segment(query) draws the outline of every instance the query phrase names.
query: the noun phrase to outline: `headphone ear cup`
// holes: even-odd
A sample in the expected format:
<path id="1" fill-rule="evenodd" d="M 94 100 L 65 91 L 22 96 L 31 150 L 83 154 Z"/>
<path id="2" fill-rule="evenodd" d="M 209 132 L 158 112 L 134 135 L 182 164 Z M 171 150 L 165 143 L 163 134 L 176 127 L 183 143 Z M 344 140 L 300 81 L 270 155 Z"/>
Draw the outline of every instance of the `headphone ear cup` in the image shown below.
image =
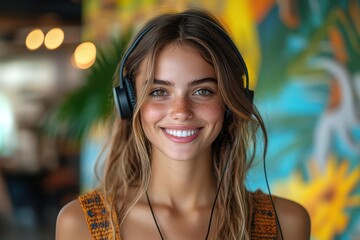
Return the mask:
<path id="1" fill-rule="evenodd" d="M 245 93 L 250 102 L 253 103 L 254 97 L 254 91 L 250 90 L 251 89 L 246 89 Z"/>
<path id="2" fill-rule="evenodd" d="M 125 82 L 124 80 L 125 86 L 125 88 L 130 107 L 131 107 L 131 112 L 133 112 L 133 110 L 135 107 L 136 101 L 136 97 L 135 90 L 133 86 L 132 81 L 127 77 L 125 77 Z"/>
<path id="3" fill-rule="evenodd" d="M 113 90 L 114 100 L 115 106 L 121 118 L 124 119 L 130 120 L 132 116 L 134 107 L 136 103 L 136 98 L 134 89 L 132 84 L 130 80 L 126 77 L 125 76 L 124 82 L 123 80 L 124 84 L 123 88 L 120 88 L 120 86 L 114 87 Z"/>

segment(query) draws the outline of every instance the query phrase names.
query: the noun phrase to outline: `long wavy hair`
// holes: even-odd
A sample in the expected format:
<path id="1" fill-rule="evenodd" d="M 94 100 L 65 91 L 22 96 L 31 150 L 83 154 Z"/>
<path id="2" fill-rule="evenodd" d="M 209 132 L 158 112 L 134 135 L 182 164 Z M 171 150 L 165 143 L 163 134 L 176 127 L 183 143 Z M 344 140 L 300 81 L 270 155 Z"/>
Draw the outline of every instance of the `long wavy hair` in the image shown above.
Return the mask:
<path id="1" fill-rule="evenodd" d="M 144 133 L 140 121 L 139 111 L 153 81 L 155 60 L 160 51 L 168 44 L 174 44 L 191 46 L 198 50 L 202 57 L 214 67 L 218 83 L 218 87 L 226 112 L 226 117 L 221 132 L 212 145 L 214 173 L 219 184 L 223 173 L 223 179 L 216 204 L 216 213 L 213 218 L 211 236 L 215 239 L 250 239 L 251 211 L 251 194 L 245 189 L 245 182 L 246 174 L 254 159 L 257 146 L 258 129 L 262 131 L 263 153 L 265 157 L 267 146 L 267 136 L 263 121 L 256 108 L 246 95 L 243 76 L 244 70 L 238 56 L 226 37 L 224 27 L 210 14 L 202 10 L 193 9 L 180 13 L 169 13 L 158 16 L 148 22 L 139 32 L 148 31 L 133 50 L 125 63 L 124 70 L 135 86 L 135 80 L 139 73 L 140 65 L 144 63 L 147 86 L 137 93 L 137 100 L 131 120 L 126 120 L 115 117 L 105 163 L 104 175 L 101 182 L 100 188 L 109 207 L 116 210 L 120 226 L 115 226 L 114 229 L 120 229 L 128 213 L 144 194 L 150 182 L 151 170 L 151 146 Z M 114 83 L 118 84 L 118 74 L 114 75 Z"/>

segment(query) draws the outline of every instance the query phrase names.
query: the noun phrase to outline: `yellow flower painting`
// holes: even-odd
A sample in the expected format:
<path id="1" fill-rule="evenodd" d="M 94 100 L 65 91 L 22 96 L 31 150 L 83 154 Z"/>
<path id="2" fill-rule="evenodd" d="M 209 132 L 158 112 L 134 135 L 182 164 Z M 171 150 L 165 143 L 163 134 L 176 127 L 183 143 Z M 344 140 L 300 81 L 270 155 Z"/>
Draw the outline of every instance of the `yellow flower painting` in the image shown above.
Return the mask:
<path id="1" fill-rule="evenodd" d="M 296 172 L 284 182 L 278 182 L 274 184 L 274 190 L 276 194 L 293 200 L 302 204 L 308 211 L 311 217 L 312 231 L 312 237 L 315 239 L 332 239 L 337 235 L 345 231 L 349 221 L 349 213 L 352 208 L 360 207 L 360 194 L 354 194 L 353 191 L 360 182 L 360 166 L 351 169 L 348 161 L 344 160 L 338 163 L 334 157 L 331 157 L 328 162 L 325 171 L 320 171 L 315 164 L 309 165 L 310 174 L 309 178 L 306 182 L 303 176 L 300 172 Z"/>

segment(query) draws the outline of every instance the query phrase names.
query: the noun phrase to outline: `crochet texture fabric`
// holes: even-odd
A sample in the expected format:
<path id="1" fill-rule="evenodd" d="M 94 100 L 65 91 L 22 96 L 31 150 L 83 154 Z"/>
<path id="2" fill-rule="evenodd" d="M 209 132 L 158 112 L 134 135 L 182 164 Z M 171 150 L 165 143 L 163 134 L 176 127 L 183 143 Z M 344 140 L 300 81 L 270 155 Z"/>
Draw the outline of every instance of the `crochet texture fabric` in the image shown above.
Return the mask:
<path id="1" fill-rule="evenodd" d="M 109 211 L 104 204 L 104 199 L 98 191 L 93 191 L 78 197 L 85 216 L 89 230 L 93 240 L 112 240 L 113 235 L 113 231 L 109 220 L 110 214 L 113 214 L 113 219 L 117 219 L 115 211 Z M 253 207 L 252 211 L 253 217 L 251 227 L 251 240 L 265 240 L 276 239 L 277 227 L 275 215 L 271 201 L 268 195 L 265 194 L 260 191 L 256 191 L 253 195 L 252 207 Z M 120 240 L 119 227 L 117 222 L 115 222 L 116 234 L 116 240 Z"/>

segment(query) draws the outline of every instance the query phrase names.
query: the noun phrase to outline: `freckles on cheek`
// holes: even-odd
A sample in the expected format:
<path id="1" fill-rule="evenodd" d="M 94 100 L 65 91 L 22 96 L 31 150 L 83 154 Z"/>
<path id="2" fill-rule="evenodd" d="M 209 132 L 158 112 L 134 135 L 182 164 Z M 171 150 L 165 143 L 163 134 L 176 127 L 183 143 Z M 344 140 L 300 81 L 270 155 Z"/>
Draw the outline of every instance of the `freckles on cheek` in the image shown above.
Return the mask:
<path id="1" fill-rule="evenodd" d="M 207 104 L 209 105 L 205 105 L 199 106 L 198 110 L 202 112 L 202 113 L 207 115 L 209 118 L 214 119 L 223 119 L 225 110 L 224 109 L 222 106 L 223 105 L 215 104 Z"/>
<path id="2" fill-rule="evenodd" d="M 145 103 L 141 108 L 140 110 L 141 118 L 142 123 L 144 124 L 148 122 L 155 122 L 161 115 L 161 107 L 153 104 L 147 104 Z"/>

